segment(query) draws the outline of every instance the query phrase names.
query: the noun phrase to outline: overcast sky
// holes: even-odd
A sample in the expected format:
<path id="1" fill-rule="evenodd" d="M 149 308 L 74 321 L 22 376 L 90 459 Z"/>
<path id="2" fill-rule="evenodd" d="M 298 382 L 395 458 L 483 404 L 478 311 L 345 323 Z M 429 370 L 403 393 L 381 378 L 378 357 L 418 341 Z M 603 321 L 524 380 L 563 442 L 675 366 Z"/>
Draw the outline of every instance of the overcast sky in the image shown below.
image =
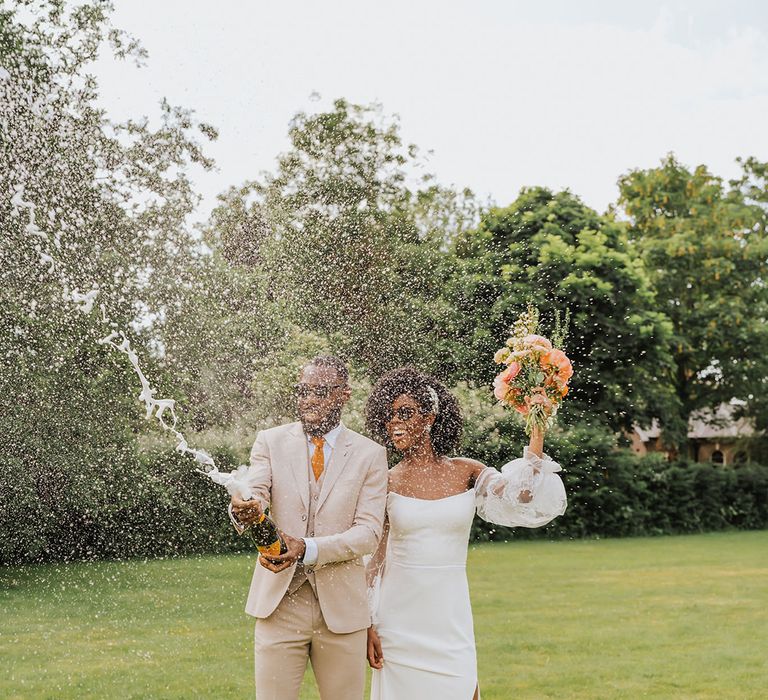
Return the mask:
<path id="1" fill-rule="evenodd" d="M 116 0 L 115 24 L 139 38 L 150 54 L 145 68 L 103 60 L 96 66 L 104 104 L 114 118 L 157 114 L 160 98 L 195 110 L 198 118 L 218 127 L 221 138 L 207 150 L 217 160 L 217 172 L 194 177 L 204 198 L 198 217 L 206 217 L 218 192 L 273 168 L 276 155 L 287 147 L 287 124 L 296 110 L 326 107 L 336 96 L 360 103 L 382 102 L 385 112 L 399 114 L 404 138 L 429 152 L 428 167 L 442 183 L 470 188 L 502 205 L 510 203 L 523 185 L 569 188 L 600 211 L 617 198 L 616 178 L 631 168 L 655 166 L 669 150 L 690 166 L 703 163 L 725 178 L 736 174 L 735 157 L 753 155 L 768 161 L 768 4 L 759 0 L 626 1 L 572 0 L 438 0 L 345 0 L 270 2 L 258 0 Z"/>

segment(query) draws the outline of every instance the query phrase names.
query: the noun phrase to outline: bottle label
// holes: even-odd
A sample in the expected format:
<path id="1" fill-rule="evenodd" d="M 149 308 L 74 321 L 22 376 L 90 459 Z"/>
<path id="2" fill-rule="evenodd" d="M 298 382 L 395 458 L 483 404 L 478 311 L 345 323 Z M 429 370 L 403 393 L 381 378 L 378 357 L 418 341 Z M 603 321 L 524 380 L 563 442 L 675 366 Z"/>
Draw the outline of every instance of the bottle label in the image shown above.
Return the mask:
<path id="1" fill-rule="evenodd" d="M 279 556 L 281 553 L 281 543 L 279 539 L 269 545 L 265 546 L 260 546 L 257 548 L 260 553 L 269 556 Z"/>

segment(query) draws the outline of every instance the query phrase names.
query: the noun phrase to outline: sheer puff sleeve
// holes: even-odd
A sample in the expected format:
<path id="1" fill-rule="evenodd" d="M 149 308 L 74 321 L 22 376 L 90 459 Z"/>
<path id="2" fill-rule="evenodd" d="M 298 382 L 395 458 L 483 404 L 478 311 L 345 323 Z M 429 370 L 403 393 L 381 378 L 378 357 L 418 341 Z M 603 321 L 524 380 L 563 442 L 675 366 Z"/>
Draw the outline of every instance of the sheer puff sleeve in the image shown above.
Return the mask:
<path id="1" fill-rule="evenodd" d="M 369 613 L 371 617 L 371 624 L 375 626 L 378 621 L 378 612 L 381 582 L 382 575 L 384 570 L 389 531 L 389 521 L 385 514 L 385 519 L 381 538 L 375 552 L 371 555 L 364 556 L 363 560 L 366 568 L 367 594 Z"/>
<path id="2" fill-rule="evenodd" d="M 539 457 L 526 448 L 523 458 L 513 460 L 502 467 L 501 471 L 488 467 L 482 470 L 476 479 L 475 486 L 476 508 L 478 515 L 486 521 L 503 526 L 533 528 L 543 526 L 565 512 L 567 503 L 564 485 L 557 472 L 561 471 L 561 466 L 546 455 Z M 520 501 L 520 494 L 525 491 L 529 491 L 533 497 L 527 503 Z"/>

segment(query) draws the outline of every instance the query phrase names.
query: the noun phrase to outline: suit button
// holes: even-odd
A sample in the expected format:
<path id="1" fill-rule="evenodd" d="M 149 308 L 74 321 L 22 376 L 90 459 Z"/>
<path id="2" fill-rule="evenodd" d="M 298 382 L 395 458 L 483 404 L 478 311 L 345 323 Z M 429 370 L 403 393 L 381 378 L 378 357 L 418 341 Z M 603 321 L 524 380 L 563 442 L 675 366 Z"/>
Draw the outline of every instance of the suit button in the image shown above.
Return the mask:
<path id="1" fill-rule="evenodd" d="M 309 533 L 310 538 L 311 537 L 314 537 L 314 533 L 313 531 Z"/>
<path id="2" fill-rule="evenodd" d="M 310 574 L 314 573 L 314 569 L 310 568 L 307 568 L 309 569 L 306 569 L 306 574 Z"/>
<path id="3" fill-rule="evenodd" d="M 302 521 L 306 521 L 307 519 L 307 515 L 305 514 L 304 513 L 301 517 Z"/>
<path id="4" fill-rule="evenodd" d="M 318 496 L 316 495 L 314 495 L 313 498 L 314 501 L 317 501 L 318 500 Z"/>

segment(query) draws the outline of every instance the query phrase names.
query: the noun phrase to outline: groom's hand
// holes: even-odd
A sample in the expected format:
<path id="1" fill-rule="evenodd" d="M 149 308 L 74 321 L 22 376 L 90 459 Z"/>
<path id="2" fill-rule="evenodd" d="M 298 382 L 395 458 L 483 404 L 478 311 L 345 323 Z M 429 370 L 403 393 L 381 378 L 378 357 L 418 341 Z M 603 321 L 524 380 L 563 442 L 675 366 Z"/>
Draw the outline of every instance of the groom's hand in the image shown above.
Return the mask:
<path id="1" fill-rule="evenodd" d="M 304 556 L 306 546 L 303 539 L 294 538 L 284 533 L 281 533 L 285 542 L 287 549 L 286 553 L 268 558 L 262 555 L 259 558 L 259 563 L 265 568 L 275 573 L 285 570 L 291 566 Z"/>
<path id="2" fill-rule="evenodd" d="M 258 521 L 262 514 L 262 509 L 257 499 L 245 500 L 233 495 L 231 498 L 232 513 L 243 526 L 248 526 Z"/>

